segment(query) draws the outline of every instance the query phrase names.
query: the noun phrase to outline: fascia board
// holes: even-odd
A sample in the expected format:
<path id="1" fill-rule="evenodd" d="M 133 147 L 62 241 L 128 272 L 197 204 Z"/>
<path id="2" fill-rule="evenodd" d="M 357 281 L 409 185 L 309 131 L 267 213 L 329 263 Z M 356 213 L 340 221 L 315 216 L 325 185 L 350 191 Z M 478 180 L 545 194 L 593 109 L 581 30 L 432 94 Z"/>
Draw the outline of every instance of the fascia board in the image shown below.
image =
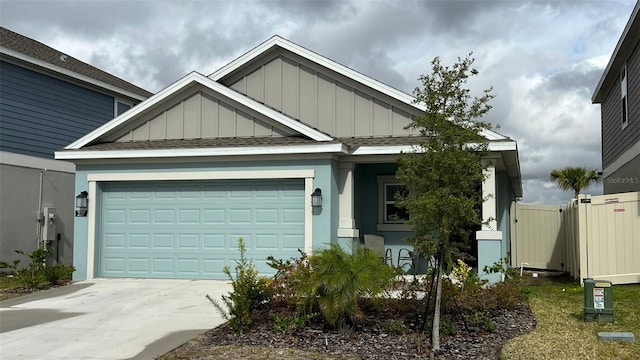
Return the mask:
<path id="1" fill-rule="evenodd" d="M 192 83 L 198 83 L 229 98 L 245 106 L 274 120 L 295 131 L 307 136 L 316 141 L 329 141 L 333 140 L 331 137 L 290 118 L 263 105 L 196 72 L 192 72 L 181 79 L 175 82 L 152 97 L 123 114 L 100 127 L 64 148 L 67 149 L 78 149 L 86 145 L 120 126 L 132 118 L 152 107 Z"/>
<path id="2" fill-rule="evenodd" d="M 394 146 L 359 146 L 349 154 L 354 155 L 382 155 L 399 154 L 402 152 L 413 152 L 415 148 L 410 145 L 398 145 Z"/>
<path id="3" fill-rule="evenodd" d="M 493 152 L 506 151 L 517 151 L 517 142 L 513 141 L 498 141 L 496 142 L 489 142 L 488 146 L 488 150 Z"/>
<path id="4" fill-rule="evenodd" d="M 100 137 L 115 129 L 130 119 L 152 107 L 190 83 L 195 80 L 195 73 L 190 73 L 154 95 L 145 101 L 132 108 L 128 111 L 99 127 L 76 141 L 65 147 L 65 149 L 79 149 Z"/>
<path id="5" fill-rule="evenodd" d="M 340 74 L 350 78 L 357 82 L 369 87 L 409 105 L 414 106 L 415 98 L 412 96 L 378 81 L 309 50 L 289 41 L 279 36 L 275 35 L 269 39 L 208 76 L 213 80 L 217 81 L 274 47 L 278 46 L 300 56 L 316 63 Z"/>
<path id="6" fill-rule="evenodd" d="M 413 152 L 416 148 L 411 145 L 397 145 L 393 146 L 359 146 L 349 154 L 354 155 L 372 155 L 395 154 L 399 154 L 402 152 Z M 488 146 L 488 150 L 492 152 L 511 151 L 517 150 L 517 143 L 514 141 L 500 141 L 498 142 L 489 142 Z"/>
<path id="7" fill-rule="evenodd" d="M 0 46 L 0 53 L 8 56 L 54 72 L 65 76 L 71 78 L 99 87 L 124 96 L 142 101 L 146 100 L 146 97 L 98 80 L 52 64 L 29 56 L 19 52 Z"/>
<path id="8" fill-rule="evenodd" d="M 55 152 L 55 158 L 61 160 L 115 159 L 150 158 L 172 158 L 195 157 L 235 156 L 258 155 L 306 154 L 321 153 L 346 153 L 346 147 L 340 143 L 334 144 L 300 145 L 257 147 L 204 148 L 174 149 L 136 150 L 116 150 L 94 151 L 65 151 Z"/>
<path id="9" fill-rule="evenodd" d="M 242 55 L 208 76 L 208 77 L 216 82 L 277 45 L 282 48 L 327 68 L 386 95 L 420 110 L 425 112 L 426 108 L 422 103 L 416 103 L 416 99 L 412 96 L 356 71 L 289 41 L 276 35 Z M 504 140 L 506 137 L 496 132 L 487 129 L 480 134 L 489 140 Z"/>

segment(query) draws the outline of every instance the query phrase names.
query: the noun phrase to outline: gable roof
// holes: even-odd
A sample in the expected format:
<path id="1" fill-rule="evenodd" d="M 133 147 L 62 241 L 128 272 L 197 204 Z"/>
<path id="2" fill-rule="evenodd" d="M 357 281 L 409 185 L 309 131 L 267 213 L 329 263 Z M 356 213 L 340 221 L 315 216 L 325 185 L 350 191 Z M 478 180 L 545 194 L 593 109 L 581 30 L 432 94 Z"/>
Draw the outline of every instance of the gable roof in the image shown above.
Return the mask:
<path id="1" fill-rule="evenodd" d="M 245 67 L 265 56 L 276 48 L 280 48 L 307 59 L 363 85 L 373 89 L 394 99 L 422 111 L 426 109 L 422 104 L 416 104 L 416 98 L 401 91 L 343 65 L 283 38 L 276 34 L 266 41 L 260 44 L 208 76 L 209 78 L 221 82 L 226 78 L 239 71 Z M 488 141 L 496 141 L 507 140 L 509 138 L 494 131 L 486 130 L 481 133 Z"/>
<path id="2" fill-rule="evenodd" d="M 165 99 L 179 92 L 190 85 L 199 84 L 251 109 L 295 131 L 316 141 L 323 142 L 334 140 L 332 137 L 308 126 L 247 97 L 221 84 L 214 81 L 203 75 L 196 72 L 193 72 L 175 82 L 142 103 L 67 146 L 66 150 L 76 150 L 88 145 L 110 132 L 120 127 L 126 123 L 131 119 L 148 110 L 161 102 Z"/>
<path id="3" fill-rule="evenodd" d="M 60 74 L 115 92 L 134 99 L 143 100 L 154 94 L 124 80 L 61 52 L 42 43 L 0 26 L 0 54 L 5 55 Z"/>
<path id="4" fill-rule="evenodd" d="M 627 23 L 624 30 L 600 79 L 592 96 L 592 103 L 602 103 L 612 85 L 616 82 L 623 67 L 633 51 L 640 38 L 640 19 L 638 19 L 638 12 L 640 8 L 640 2 L 637 2 Z"/>

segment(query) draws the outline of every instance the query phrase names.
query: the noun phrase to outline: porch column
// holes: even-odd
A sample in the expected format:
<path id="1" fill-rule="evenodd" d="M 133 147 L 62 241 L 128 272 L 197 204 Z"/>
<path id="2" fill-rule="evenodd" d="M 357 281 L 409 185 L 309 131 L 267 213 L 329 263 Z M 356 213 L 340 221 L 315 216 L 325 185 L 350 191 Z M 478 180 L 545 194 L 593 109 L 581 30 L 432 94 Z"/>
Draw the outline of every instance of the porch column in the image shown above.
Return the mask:
<path id="1" fill-rule="evenodd" d="M 497 185 L 495 163 L 489 163 L 485 172 L 486 178 L 482 185 L 482 194 L 484 201 L 482 204 L 482 215 L 483 223 L 480 231 L 475 232 L 478 245 L 478 272 L 482 278 L 489 280 L 492 283 L 501 281 L 501 274 L 485 274 L 483 270 L 485 266 L 491 266 L 495 262 L 500 261 L 502 252 L 502 242 L 503 236 L 502 231 L 498 231 L 497 224 Z"/>
<path id="2" fill-rule="evenodd" d="M 355 227 L 354 210 L 354 186 L 353 171 L 356 165 L 351 162 L 341 162 L 339 165 L 339 214 L 338 241 L 341 247 L 346 250 L 352 250 L 354 242 L 359 240 L 359 230 Z"/>

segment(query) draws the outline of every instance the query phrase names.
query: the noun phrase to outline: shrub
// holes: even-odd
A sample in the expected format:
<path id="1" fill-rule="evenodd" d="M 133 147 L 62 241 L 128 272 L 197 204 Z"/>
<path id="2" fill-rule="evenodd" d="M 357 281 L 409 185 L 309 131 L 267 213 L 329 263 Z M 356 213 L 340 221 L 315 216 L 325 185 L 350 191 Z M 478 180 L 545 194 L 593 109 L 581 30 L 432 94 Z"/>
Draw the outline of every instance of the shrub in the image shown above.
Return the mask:
<path id="1" fill-rule="evenodd" d="M 35 288 L 43 284 L 54 284 L 59 280 L 66 279 L 70 279 L 72 274 L 76 269 L 72 266 L 66 266 L 62 264 L 56 264 L 50 268 L 46 268 L 46 261 L 48 256 L 53 250 L 49 247 L 41 247 L 30 253 L 22 250 L 15 250 L 16 253 L 29 257 L 30 261 L 26 268 L 20 269 L 19 266 L 22 260 L 18 259 L 13 260 L 11 264 L 4 262 L 0 262 L 0 269 L 10 269 L 18 284 L 20 284 L 22 287 Z"/>
<path id="2" fill-rule="evenodd" d="M 331 244 L 329 248 L 323 249 L 316 252 L 310 257 L 309 262 L 312 272 L 309 280 L 303 289 L 306 295 L 317 299 L 320 310 L 326 322 L 331 326 L 342 325 L 344 321 L 348 320 L 355 324 L 361 319 L 363 315 L 357 300 L 362 297 L 374 297 L 383 292 L 385 288 L 395 278 L 395 273 L 392 268 L 386 265 L 378 255 L 362 247 L 358 248 L 355 254 L 347 254 L 338 244 Z"/>
<path id="3" fill-rule="evenodd" d="M 269 279 L 265 277 L 260 277 L 257 270 L 255 270 L 252 260 L 245 257 L 246 247 L 243 238 L 239 238 L 238 243 L 238 247 L 240 254 L 240 259 L 236 261 L 235 271 L 233 275 L 228 265 L 223 268 L 223 272 L 228 276 L 231 281 L 233 291 L 221 297 L 226 309 L 219 303 L 208 295 L 207 297 L 235 331 L 241 333 L 245 330 L 249 329 L 252 323 L 252 312 L 260 306 L 269 300 L 271 296 L 269 283 Z"/>
<path id="4" fill-rule="evenodd" d="M 272 256 L 267 257 L 267 264 L 276 270 L 276 273 L 271 284 L 273 295 L 273 300 L 280 302 L 300 313 L 310 312 L 313 305 L 314 299 L 306 294 L 309 280 L 311 276 L 311 268 L 309 262 L 309 257 L 303 252 L 299 250 L 301 256 L 298 258 L 293 258 L 286 260 L 277 259 Z"/>

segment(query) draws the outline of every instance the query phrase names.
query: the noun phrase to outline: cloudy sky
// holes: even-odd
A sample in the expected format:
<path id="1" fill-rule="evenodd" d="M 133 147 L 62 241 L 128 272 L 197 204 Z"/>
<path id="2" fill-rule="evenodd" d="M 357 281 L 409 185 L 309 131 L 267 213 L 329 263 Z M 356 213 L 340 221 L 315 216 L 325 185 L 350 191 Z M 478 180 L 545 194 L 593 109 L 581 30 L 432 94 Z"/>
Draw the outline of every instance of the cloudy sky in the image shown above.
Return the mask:
<path id="1" fill-rule="evenodd" d="M 300 45 L 408 93 L 418 86 L 418 75 L 430 72 L 429 62 L 437 55 L 448 65 L 472 51 L 480 74 L 469 85 L 478 96 L 483 89 L 493 86 L 496 97 L 487 120 L 501 127 L 497 130 L 518 142 L 526 203 L 560 204 L 568 201 L 572 193 L 559 191 L 548 179 L 551 169 L 572 165 L 601 169 L 599 105 L 591 105 L 591 96 L 635 5 L 635 0 L 532 1 L 372 1 L 357 0 L 335 1 L 161 1 L 14 1 L 0 0 L 0 22 L 2 26 L 37 40 L 154 92 L 158 91 L 193 70 L 207 75 L 276 33 Z M 602 194 L 602 186 L 590 188 L 592 194 Z"/>

